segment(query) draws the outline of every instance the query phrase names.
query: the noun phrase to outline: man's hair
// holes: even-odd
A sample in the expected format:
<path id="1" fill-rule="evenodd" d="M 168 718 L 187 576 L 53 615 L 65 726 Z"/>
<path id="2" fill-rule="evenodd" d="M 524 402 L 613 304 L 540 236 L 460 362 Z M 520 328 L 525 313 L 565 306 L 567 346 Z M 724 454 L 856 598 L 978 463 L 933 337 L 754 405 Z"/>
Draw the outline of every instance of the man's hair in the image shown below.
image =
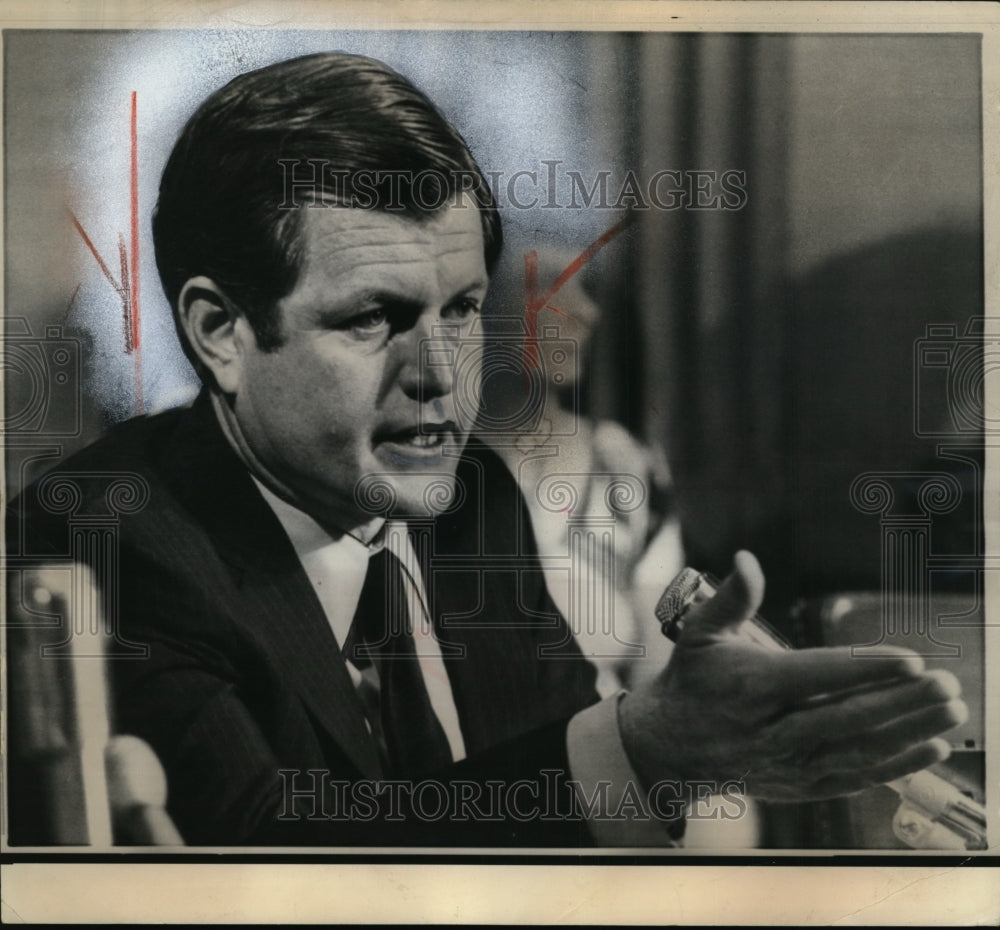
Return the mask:
<path id="1" fill-rule="evenodd" d="M 296 207 L 286 201 L 286 179 L 307 177 L 323 169 L 326 198 L 341 205 L 405 211 L 417 221 L 456 199 L 465 189 L 480 209 L 487 271 L 493 270 L 502 244 L 500 220 L 491 190 L 462 137 L 421 91 L 381 61 L 344 53 L 321 53 L 284 61 L 237 77 L 205 100 L 183 129 L 164 170 L 152 222 L 157 265 L 184 350 L 200 372 L 200 366 L 179 323 L 178 298 L 184 283 L 196 274 L 209 277 L 246 314 L 260 348 L 268 352 L 283 344 L 275 303 L 293 290 L 303 261 L 300 231 L 303 211 L 314 199 L 294 188 Z"/>

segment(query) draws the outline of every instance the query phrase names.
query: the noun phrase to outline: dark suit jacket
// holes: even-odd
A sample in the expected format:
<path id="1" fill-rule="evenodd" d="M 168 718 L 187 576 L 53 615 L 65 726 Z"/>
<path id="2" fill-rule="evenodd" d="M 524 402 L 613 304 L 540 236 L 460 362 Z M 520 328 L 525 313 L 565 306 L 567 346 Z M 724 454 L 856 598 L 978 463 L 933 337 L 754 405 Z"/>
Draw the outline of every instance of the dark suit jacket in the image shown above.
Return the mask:
<path id="1" fill-rule="evenodd" d="M 188 843 L 323 844 L 571 845 L 589 842 L 585 825 L 573 818 L 484 819 L 416 818 L 403 796 L 401 812 L 368 807 L 338 820 L 336 791 L 328 804 L 287 790 L 311 785 L 310 769 L 352 785 L 381 776 L 378 756 L 331 629 L 284 531 L 221 433 L 206 396 L 190 409 L 129 421 L 58 468 L 81 488 L 81 498 L 68 517 L 42 505 L 37 483 L 11 508 L 11 528 L 29 556 L 64 555 L 71 551 L 73 527 L 108 508 L 107 476 L 128 472 L 149 488 L 145 506 L 118 517 L 117 603 L 110 603 L 122 639 L 148 647 L 146 658 L 117 658 L 111 662 L 117 731 L 141 736 L 154 747 L 168 774 L 168 809 Z M 547 594 L 517 486 L 494 453 L 472 441 L 459 467 L 460 505 L 423 527 L 432 553 L 425 583 L 470 759 L 437 775 L 446 784 L 537 779 L 543 770 L 566 771 L 565 729 L 569 716 L 596 700 L 592 675 Z"/>

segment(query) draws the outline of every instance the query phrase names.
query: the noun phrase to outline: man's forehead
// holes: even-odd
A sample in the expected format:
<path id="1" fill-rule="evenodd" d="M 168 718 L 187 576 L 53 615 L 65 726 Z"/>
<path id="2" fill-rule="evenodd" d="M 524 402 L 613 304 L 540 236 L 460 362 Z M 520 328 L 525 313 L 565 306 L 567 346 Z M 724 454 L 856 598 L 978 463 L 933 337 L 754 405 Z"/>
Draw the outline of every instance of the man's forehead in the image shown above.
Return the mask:
<path id="1" fill-rule="evenodd" d="M 300 234 L 304 241 L 306 266 L 319 264 L 344 271 L 371 264 L 435 260 L 446 261 L 450 258 L 466 260 L 483 254 L 484 247 L 482 227 L 478 209 L 466 201 L 442 208 L 431 214 L 395 213 L 338 206 L 306 208 Z"/>

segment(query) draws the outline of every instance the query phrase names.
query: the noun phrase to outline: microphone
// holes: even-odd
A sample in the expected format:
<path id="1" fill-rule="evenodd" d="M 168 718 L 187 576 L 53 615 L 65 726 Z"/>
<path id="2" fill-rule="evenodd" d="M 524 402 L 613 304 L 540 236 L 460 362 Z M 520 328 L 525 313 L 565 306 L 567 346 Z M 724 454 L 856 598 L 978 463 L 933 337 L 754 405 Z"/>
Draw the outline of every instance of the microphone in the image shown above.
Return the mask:
<path id="1" fill-rule="evenodd" d="M 167 794 L 167 778 L 153 750 L 146 742 L 135 736 L 121 735 L 112 739 L 105 752 L 105 758 L 109 799 L 115 842 L 120 845 L 183 845 L 183 840 L 165 809 Z"/>
<path id="2" fill-rule="evenodd" d="M 168 784 L 163 769 L 149 745 L 135 736 L 112 737 L 107 661 L 110 634 L 105 625 L 99 592 L 90 569 L 81 563 L 62 562 L 21 569 L 7 568 L 7 685 L 9 730 L 8 795 L 8 838 L 11 846 L 75 846 L 110 847 L 113 842 L 132 845 L 183 845 L 183 840 L 164 809 Z"/>
<path id="3" fill-rule="evenodd" d="M 100 612 L 98 593 L 90 570 L 82 564 L 61 563 L 17 571 L 8 566 L 7 656 L 8 660 L 9 762 L 8 807 L 10 845 L 70 845 L 111 846 L 112 836 L 103 754 L 110 732 L 105 660 L 107 635 Z"/>

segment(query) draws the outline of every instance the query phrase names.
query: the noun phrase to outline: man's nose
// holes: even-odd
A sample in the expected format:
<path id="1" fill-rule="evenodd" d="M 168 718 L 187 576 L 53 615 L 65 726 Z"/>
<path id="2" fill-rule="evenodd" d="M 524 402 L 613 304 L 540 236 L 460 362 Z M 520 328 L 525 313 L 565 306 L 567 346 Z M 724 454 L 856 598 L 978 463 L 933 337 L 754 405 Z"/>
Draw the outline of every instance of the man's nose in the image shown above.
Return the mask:
<path id="1" fill-rule="evenodd" d="M 442 323 L 439 318 L 422 320 L 411 330 L 411 343 L 407 348 L 407 355 L 400 378 L 401 386 L 408 396 L 423 401 L 448 395 L 453 391 L 456 365 L 461 346 L 457 327 Z"/>

